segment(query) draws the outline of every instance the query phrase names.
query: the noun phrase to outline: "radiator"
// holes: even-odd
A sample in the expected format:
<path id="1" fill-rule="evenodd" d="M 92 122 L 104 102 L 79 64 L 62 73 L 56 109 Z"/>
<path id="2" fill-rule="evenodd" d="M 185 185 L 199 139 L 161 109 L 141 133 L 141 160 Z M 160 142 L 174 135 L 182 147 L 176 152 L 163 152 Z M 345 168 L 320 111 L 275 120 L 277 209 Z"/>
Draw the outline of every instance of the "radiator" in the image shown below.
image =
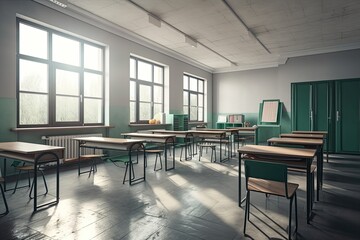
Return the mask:
<path id="1" fill-rule="evenodd" d="M 43 136 L 42 139 L 45 140 L 45 144 L 53 146 L 60 146 L 65 148 L 64 160 L 69 160 L 78 158 L 79 150 L 79 148 L 78 141 L 72 139 L 74 138 L 83 137 L 102 137 L 102 134 L 84 134 L 80 135 L 73 135 L 51 136 Z M 88 154 L 94 154 L 94 149 L 85 148 L 81 148 L 81 155 Z M 96 149 L 95 154 L 102 154 L 102 150 L 100 149 Z M 63 163 L 63 160 L 61 160 L 61 163 Z"/>

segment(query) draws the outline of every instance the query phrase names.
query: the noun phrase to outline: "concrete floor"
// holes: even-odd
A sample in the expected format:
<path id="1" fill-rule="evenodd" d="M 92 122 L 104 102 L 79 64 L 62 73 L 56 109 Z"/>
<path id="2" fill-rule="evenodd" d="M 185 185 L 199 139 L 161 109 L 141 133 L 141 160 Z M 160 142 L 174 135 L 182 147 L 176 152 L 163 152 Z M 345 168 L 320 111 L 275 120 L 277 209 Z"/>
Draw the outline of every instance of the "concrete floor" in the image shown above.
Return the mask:
<path id="1" fill-rule="evenodd" d="M 237 239 L 287 239 L 288 209 L 288 200 L 272 196 L 267 200 L 263 194 L 252 193 L 252 203 L 250 221 L 247 226 L 247 237 L 243 235 L 244 208 L 238 208 L 238 161 L 236 157 L 225 163 L 210 163 L 210 152 L 199 162 L 197 157 L 191 161 L 182 162 L 176 161 L 176 170 L 153 172 L 154 156 L 149 157 L 146 173 L 147 181 L 133 186 L 122 184 L 124 168 L 115 166 L 112 162 L 105 162 L 98 165 L 98 171 L 89 177 L 85 174 L 78 177 L 76 166 L 63 166 L 61 170 L 60 201 L 57 205 L 32 214 L 33 202 L 28 198 L 29 188 L 18 189 L 14 195 L 11 191 L 5 192 L 11 212 L 0 218 L 0 239 L 152 239 L 182 239 L 230 240 Z M 320 195 L 320 201 L 315 203 L 311 224 L 306 224 L 305 213 L 305 176 L 300 174 L 289 174 L 289 181 L 299 183 L 298 198 L 299 227 L 296 239 L 360 239 L 360 157 L 342 156 L 332 156 L 329 163 L 324 163 L 324 185 Z M 47 176 L 50 193 L 44 197 L 39 197 L 40 201 L 48 200 L 54 192 L 54 183 L 55 175 L 48 169 Z M 4 206 L 0 200 L 0 212 Z M 40 184 L 39 193 L 43 189 Z"/>

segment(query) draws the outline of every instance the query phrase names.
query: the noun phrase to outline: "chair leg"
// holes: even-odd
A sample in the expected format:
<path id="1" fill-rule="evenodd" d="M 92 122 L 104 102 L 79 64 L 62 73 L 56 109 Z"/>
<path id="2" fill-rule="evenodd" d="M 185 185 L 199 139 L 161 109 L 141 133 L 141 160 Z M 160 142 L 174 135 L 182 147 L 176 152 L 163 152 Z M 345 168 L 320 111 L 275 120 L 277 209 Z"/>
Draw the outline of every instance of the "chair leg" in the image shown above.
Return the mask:
<path id="1" fill-rule="evenodd" d="M 5 215 L 9 213 L 9 210 L 7 202 L 5 195 L 4 190 L 1 184 L 0 185 L 1 191 L 3 198 L 3 200 L 5 205 L 6 211 L 3 213 L 1 213 Z"/>
<path id="2" fill-rule="evenodd" d="M 248 214 L 247 217 L 248 221 L 250 217 L 250 191 L 248 191 L 247 194 L 247 202 L 248 206 L 247 207 L 248 209 L 247 214 Z"/>
<path id="3" fill-rule="evenodd" d="M 291 234 L 292 236 L 291 231 L 291 227 L 292 211 L 292 204 L 294 195 L 291 199 L 290 197 L 290 203 L 289 214 L 289 218 L 288 233 L 288 239 L 291 239 Z"/>
<path id="4" fill-rule="evenodd" d="M 124 164 L 126 165 L 125 172 L 123 180 L 123 185 L 125 183 L 128 169 L 128 165 L 130 164 L 126 163 Z"/>
<path id="5" fill-rule="evenodd" d="M 162 166 L 161 153 L 156 153 L 156 158 L 154 167 L 154 171 L 157 171 L 162 169 Z M 159 156 L 160 164 L 160 168 L 158 169 L 156 169 L 158 158 Z"/>
<path id="6" fill-rule="evenodd" d="M 18 186 L 18 182 L 21 174 L 21 170 L 19 170 L 19 173 L 18 173 L 15 185 L 13 192 L 13 195 L 16 191 Z"/>
<path id="7" fill-rule="evenodd" d="M 202 155 L 203 147 L 201 146 L 199 146 L 199 162 L 200 160 Z"/>
<path id="8" fill-rule="evenodd" d="M 298 221 L 297 206 L 297 199 L 296 192 L 294 193 L 295 203 L 295 233 L 297 233 L 298 227 Z"/>
<path id="9" fill-rule="evenodd" d="M 247 214 L 248 208 L 248 198 L 246 197 L 245 202 L 245 208 L 244 221 L 244 225 L 243 232 L 245 236 L 246 230 L 247 216 L 249 215 Z M 248 192 L 246 192 L 246 196 L 249 194 L 248 193 Z"/>
<path id="10" fill-rule="evenodd" d="M 45 193 L 41 195 L 46 195 L 48 192 L 48 188 L 44 173 L 42 170 L 39 170 L 42 175 L 42 176 L 44 183 L 45 189 Z M 31 197 L 32 193 L 34 186 L 34 180 L 36 179 L 33 179 L 30 190 L 29 197 L 31 199 L 33 199 L 32 195 Z"/>

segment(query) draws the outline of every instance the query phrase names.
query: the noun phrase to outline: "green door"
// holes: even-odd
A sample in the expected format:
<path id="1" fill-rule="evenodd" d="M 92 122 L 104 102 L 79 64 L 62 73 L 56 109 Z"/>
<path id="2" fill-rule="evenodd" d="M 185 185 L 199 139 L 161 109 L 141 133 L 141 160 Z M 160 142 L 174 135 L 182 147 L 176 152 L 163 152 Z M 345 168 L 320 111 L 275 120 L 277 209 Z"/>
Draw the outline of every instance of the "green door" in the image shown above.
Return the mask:
<path id="1" fill-rule="evenodd" d="M 295 130 L 302 130 L 306 131 L 311 130 L 310 111 L 311 113 L 311 93 L 310 95 L 311 89 L 311 84 L 309 83 L 296 83 L 292 84 L 292 129 Z"/>
<path id="2" fill-rule="evenodd" d="M 341 80 L 336 82 L 336 148 L 337 152 L 350 153 L 359 153 L 360 147 L 360 117 L 359 102 L 360 98 L 359 94 L 360 90 L 360 82 L 359 78 L 354 80 Z"/>
<path id="3" fill-rule="evenodd" d="M 312 95 L 313 99 L 312 110 L 312 130 L 317 131 L 328 131 L 329 151 L 334 152 L 334 141 L 335 137 L 334 124 L 333 125 L 334 119 L 334 105 L 333 98 L 334 100 L 333 93 L 333 82 L 329 81 L 324 81 L 320 82 L 316 82 L 312 83 Z M 325 150 L 327 147 L 325 144 Z"/>

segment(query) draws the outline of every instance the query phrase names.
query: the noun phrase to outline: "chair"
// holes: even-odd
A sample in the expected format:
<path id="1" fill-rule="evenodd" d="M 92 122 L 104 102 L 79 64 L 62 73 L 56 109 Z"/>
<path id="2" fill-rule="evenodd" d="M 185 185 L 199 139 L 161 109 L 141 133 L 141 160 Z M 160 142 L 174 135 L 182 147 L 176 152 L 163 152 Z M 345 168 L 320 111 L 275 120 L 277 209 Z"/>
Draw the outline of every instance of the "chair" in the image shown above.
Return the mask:
<path id="1" fill-rule="evenodd" d="M 289 216 L 288 235 L 290 240 L 292 235 L 291 230 L 292 204 L 295 198 L 295 228 L 294 233 L 296 233 L 298 228 L 297 211 L 297 204 L 296 191 L 300 185 L 293 183 L 289 183 L 287 180 L 287 166 L 283 164 L 270 163 L 251 160 L 245 160 L 246 195 L 245 213 L 244 224 L 244 235 L 246 230 L 246 223 L 249 219 L 250 213 L 250 191 L 264 193 L 267 195 L 273 195 L 285 197 L 290 200 Z"/>
<path id="2" fill-rule="evenodd" d="M 92 172 L 93 173 L 97 172 L 97 167 L 96 160 L 103 157 L 105 155 L 101 154 L 95 154 L 96 153 L 92 154 L 80 155 L 78 159 L 78 175 L 84 174 L 85 173 L 89 173 L 89 178 Z M 90 169 L 85 171 L 81 171 L 81 162 L 83 162 L 84 161 L 90 161 Z M 95 153 L 95 150 L 94 151 Z"/>
<path id="3" fill-rule="evenodd" d="M 21 161 L 14 161 L 11 166 L 15 167 L 18 172 L 18 173 L 14 189 L 13 190 L 13 195 L 19 187 L 18 186 L 19 179 L 21 175 L 22 172 L 25 171 L 28 173 L 28 184 L 27 186 L 30 187 L 29 197 L 30 198 L 32 199 L 33 197 L 31 196 L 34 185 L 34 178 L 30 186 L 30 172 L 34 172 L 34 165 L 26 165 L 25 162 L 20 166 Z M 41 173 L 44 183 L 45 189 L 45 193 L 42 195 L 46 195 L 48 193 L 48 189 L 47 184 L 43 170 L 45 169 L 41 166 L 39 166 L 37 170 L 38 171 Z M 20 188 L 24 187 L 26 186 L 21 186 Z"/>
<path id="4" fill-rule="evenodd" d="M 4 180 L 1 176 L 0 178 L 0 187 L 3 198 L 3 199 L 5 206 L 6 210 L 3 214 L 2 212 L 1 215 L 5 215 L 9 213 L 9 210 L 5 195 L 4 190 L 2 185 L 4 182 Z"/>
<path id="5" fill-rule="evenodd" d="M 203 143 L 198 143 L 199 151 L 199 162 L 202 156 L 203 150 L 203 148 L 211 148 L 212 152 L 211 153 L 211 162 L 213 162 L 213 154 L 215 154 L 215 158 L 214 162 L 216 162 L 216 144 L 214 144 L 206 142 L 201 142 Z"/>
<path id="6" fill-rule="evenodd" d="M 161 154 L 162 154 L 164 150 L 158 149 L 147 149 L 146 148 L 145 153 L 152 153 L 156 154 L 156 158 L 154 167 L 154 171 L 157 171 L 162 169 L 163 165 L 162 166 Z M 156 169 L 158 159 L 159 157 L 160 163 L 160 168 Z M 147 155 L 145 155 L 145 164 L 147 164 Z"/>

